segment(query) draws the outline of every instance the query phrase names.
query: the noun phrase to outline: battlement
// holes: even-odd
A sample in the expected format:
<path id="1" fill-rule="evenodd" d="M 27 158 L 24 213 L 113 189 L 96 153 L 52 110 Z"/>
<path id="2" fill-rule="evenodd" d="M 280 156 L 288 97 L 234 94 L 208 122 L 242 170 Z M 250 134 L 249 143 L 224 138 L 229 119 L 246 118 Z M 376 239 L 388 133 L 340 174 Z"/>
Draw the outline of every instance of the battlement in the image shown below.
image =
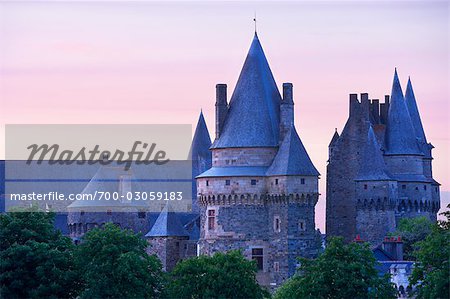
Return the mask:
<path id="1" fill-rule="evenodd" d="M 349 113 L 350 117 L 360 116 L 367 116 L 373 125 L 380 124 L 386 124 L 389 107 L 390 97 L 389 95 L 385 95 L 384 103 L 380 103 L 379 99 L 369 99 L 368 93 L 360 93 L 360 101 L 358 98 L 358 94 L 349 94 Z"/>

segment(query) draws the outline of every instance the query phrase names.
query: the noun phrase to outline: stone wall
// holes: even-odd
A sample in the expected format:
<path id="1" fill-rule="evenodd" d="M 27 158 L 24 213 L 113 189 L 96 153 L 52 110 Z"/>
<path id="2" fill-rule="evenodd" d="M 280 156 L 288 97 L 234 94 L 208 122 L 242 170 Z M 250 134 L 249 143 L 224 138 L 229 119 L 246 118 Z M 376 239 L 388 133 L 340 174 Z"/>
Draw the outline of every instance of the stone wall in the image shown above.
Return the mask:
<path id="1" fill-rule="evenodd" d="M 229 148 L 225 149 L 212 149 L 213 166 L 219 167 L 230 166 L 270 166 L 277 152 L 277 148 Z"/>

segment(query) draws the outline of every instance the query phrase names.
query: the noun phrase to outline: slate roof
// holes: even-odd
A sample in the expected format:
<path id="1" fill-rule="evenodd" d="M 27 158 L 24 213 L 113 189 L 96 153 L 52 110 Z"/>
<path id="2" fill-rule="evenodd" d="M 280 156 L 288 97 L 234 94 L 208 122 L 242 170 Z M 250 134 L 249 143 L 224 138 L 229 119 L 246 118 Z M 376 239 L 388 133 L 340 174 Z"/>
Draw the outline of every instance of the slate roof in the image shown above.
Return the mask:
<path id="1" fill-rule="evenodd" d="M 189 159 L 195 160 L 204 159 L 209 159 L 210 162 L 212 158 L 211 152 L 209 149 L 211 146 L 211 141 L 208 129 L 202 111 L 200 114 L 194 135 L 189 154 Z"/>
<path id="2" fill-rule="evenodd" d="M 335 129 L 335 131 L 331 140 L 329 144 L 329 147 L 333 146 L 337 141 L 339 138 L 340 137 L 337 131 L 337 129 Z"/>
<path id="3" fill-rule="evenodd" d="M 281 101 L 281 97 L 256 32 L 229 104 L 229 108 L 220 137 L 213 143 L 212 148 L 260 147 L 274 147 L 278 146 L 279 140 L 279 106 Z"/>
<path id="4" fill-rule="evenodd" d="M 121 177 L 126 176 L 130 183 L 130 191 L 133 192 L 137 191 L 142 192 L 143 191 L 138 181 L 131 171 L 125 171 L 123 167 L 111 166 L 101 166 L 93 177 L 86 186 L 82 192 L 82 194 L 89 194 L 93 195 L 99 192 L 104 192 L 110 194 L 117 193 L 121 194 L 120 189 Z M 91 212 L 98 207 L 102 212 L 104 207 L 108 207 L 120 209 L 126 207 L 147 208 L 147 203 L 143 201 L 127 200 L 127 198 L 118 198 L 118 200 L 107 200 L 98 198 L 95 200 L 77 200 L 68 206 L 68 208 L 88 208 Z"/>
<path id="5" fill-rule="evenodd" d="M 148 237 L 157 237 L 178 236 L 189 236 L 189 234 L 183 226 L 180 220 L 175 212 L 171 208 L 170 204 L 166 204 L 163 210 L 159 215 L 151 229 L 145 236 Z"/>
<path id="6" fill-rule="evenodd" d="M 402 89 L 397 74 L 397 70 L 395 70 L 388 116 L 386 131 L 386 148 L 385 155 L 422 155 L 417 142 L 413 125 L 403 95 Z"/>
<path id="7" fill-rule="evenodd" d="M 419 145 L 422 151 L 427 157 L 431 158 L 431 148 L 432 146 L 428 144 L 422 124 L 417 104 L 412 86 L 411 81 L 409 77 L 405 95 L 405 99 L 406 103 L 411 119 L 415 132 L 416 138 L 418 139 Z"/>
<path id="8" fill-rule="evenodd" d="M 261 177 L 265 176 L 267 171 L 268 167 L 258 166 L 229 166 L 225 167 L 213 167 L 195 178 L 218 177 L 229 177 L 233 176 L 236 177 L 240 176 L 242 177 L 251 176 L 261 176 Z"/>
<path id="9" fill-rule="evenodd" d="M 392 176 L 390 175 L 384 162 L 380 145 L 378 143 L 372 126 L 369 126 L 367 137 L 367 140 L 362 153 L 361 162 L 360 168 L 357 176 L 355 180 L 373 181 L 382 180 L 393 180 Z"/>
<path id="10" fill-rule="evenodd" d="M 294 175 L 315 176 L 319 176 L 320 174 L 314 166 L 307 153 L 298 135 L 294 126 L 291 126 L 280 146 L 278 152 L 273 161 L 266 174 L 269 176 L 282 175 Z"/>

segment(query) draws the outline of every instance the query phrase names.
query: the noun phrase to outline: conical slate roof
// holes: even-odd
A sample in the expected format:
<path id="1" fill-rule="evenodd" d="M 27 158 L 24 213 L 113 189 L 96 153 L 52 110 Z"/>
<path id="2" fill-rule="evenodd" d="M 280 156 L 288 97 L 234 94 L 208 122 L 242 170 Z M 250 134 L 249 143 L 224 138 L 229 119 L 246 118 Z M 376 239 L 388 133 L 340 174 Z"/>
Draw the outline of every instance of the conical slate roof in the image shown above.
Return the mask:
<path id="1" fill-rule="evenodd" d="M 196 160 L 203 158 L 209 158 L 211 161 L 211 152 L 209 149 L 211 146 L 211 141 L 208 129 L 202 111 L 200 114 L 194 135 L 189 154 L 189 159 Z"/>
<path id="2" fill-rule="evenodd" d="M 411 119 L 415 132 L 416 137 L 422 150 L 425 155 L 430 155 L 430 148 L 427 141 L 422 124 L 417 104 L 412 86 L 411 80 L 409 78 L 408 82 L 405 95 L 405 99 L 406 103 Z"/>
<path id="3" fill-rule="evenodd" d="M 401 87 L 396 70 L 395 71 L 391 95 L 391 100 L 389 108 L 386 130 L 386 150 L 385 154 L 390 155 L 421 155 L 421 151 L 419 149 L 413 125 L 403 95 Z"/>
<path id="4" fill-rule="evenodd" d="M 183 236 L 189 236 L 189 234 L 184 228 L 175 212 L 171 208 L 170 204 L 166 204 L 163 210 L 158 217 L 150 231 L 144 236 L 149 237 L 159 237 L 178 236 L 182 237 Z"/>
<path id="5" fill-rule="evenodd" d="M 378 143 L 372 126 L 369 126 L 367 138 L 367 142 L 365 146 L 363 151 L 360 169 L 357 176 L 355 180 L 373 181 L 380 180 L 394 180 L 389 173 L 383 159 L 382 152 Z"/>
<path id="6" fill-rule="evenodd" d="M 320 174 L 315 167 L 309 157 L 293 125 L 291 127 L 281 144 L 277 154 L 267 172 L 267 176 L 284 175 L 294 175 L 315 176 L 319 176 Z"/>
<path id="7" fill-rule="evenodd" d="M 241 147 L 274 147 L 278 146 L 279 138 L 279 108 L 281 97 L 256 32 L 237 83 L 229 104 L 229 108 L 221 134 L 218 140 L 214 141 L 213 148 Z"/>
<path id="8" fill-rule="evenodd" d="M 329 144 L 329 147 L 333 146 L 335 143 L 339 138 L 340 137 L 337 131 L 337 129 L 335 129 L 335 132 Z"/>

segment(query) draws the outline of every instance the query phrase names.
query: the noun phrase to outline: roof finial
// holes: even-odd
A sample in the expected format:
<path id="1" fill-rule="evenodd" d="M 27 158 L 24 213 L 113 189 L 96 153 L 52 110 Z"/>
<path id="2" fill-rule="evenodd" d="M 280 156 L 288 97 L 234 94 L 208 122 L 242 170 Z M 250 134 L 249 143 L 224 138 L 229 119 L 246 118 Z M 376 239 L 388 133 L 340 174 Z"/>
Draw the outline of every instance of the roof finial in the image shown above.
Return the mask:
<path id="1" fill-rule="evenodd" d="M 254 14 L 254 19 L 253 19 L 255 27 L 255 35 L 257 35 L 257 23 L 256 14 L 256 10 Z"/>

